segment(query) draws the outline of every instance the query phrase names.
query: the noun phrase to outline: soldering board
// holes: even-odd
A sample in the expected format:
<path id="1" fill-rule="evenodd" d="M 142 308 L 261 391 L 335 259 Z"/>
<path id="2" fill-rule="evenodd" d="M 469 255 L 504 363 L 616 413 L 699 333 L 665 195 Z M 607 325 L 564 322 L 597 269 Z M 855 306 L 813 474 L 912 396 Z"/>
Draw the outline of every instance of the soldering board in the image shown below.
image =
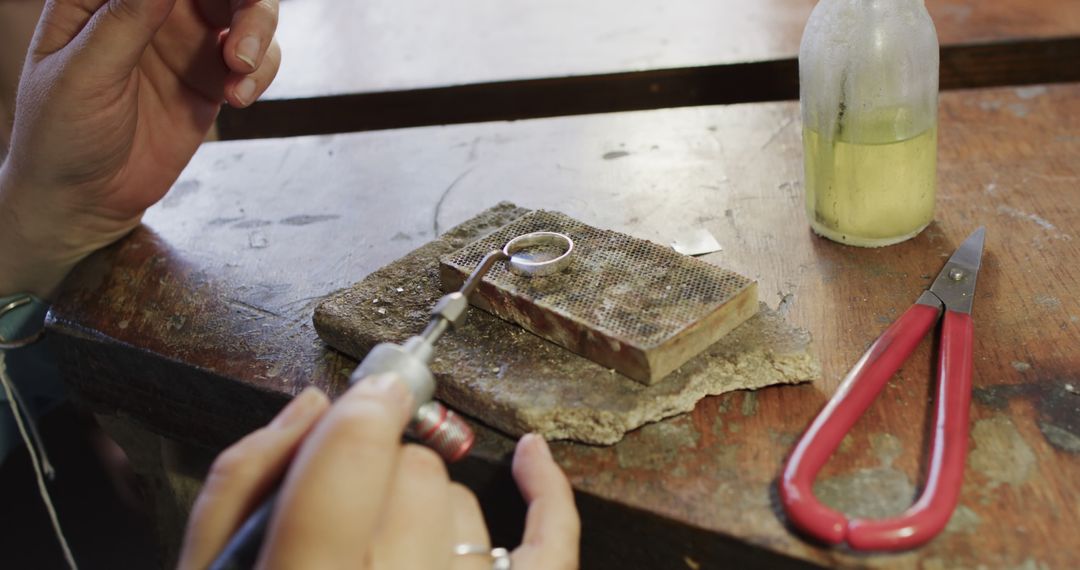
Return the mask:
<path id="1" fill-rule="evenodd" d="M 494 265 L 470 300 L 476 306 L 593 361 L 647 385 L 655 383 L 711 345 L 758 311 L 757 282 L 727 269 L 676 252 L 668 247 L 610 230 L 596 228 L 557 212 L 539 210 L 526 214 L 488 236 L 440 259 L 440 276 L 444 292 L 457 290 L 487 252 L 500 248 L 514 237 L 538 231 L 556 232 L 569 236 L 575 244 L 569 267 L 554 275 L 526 276 L 513 273 L 502 263 Z"/>

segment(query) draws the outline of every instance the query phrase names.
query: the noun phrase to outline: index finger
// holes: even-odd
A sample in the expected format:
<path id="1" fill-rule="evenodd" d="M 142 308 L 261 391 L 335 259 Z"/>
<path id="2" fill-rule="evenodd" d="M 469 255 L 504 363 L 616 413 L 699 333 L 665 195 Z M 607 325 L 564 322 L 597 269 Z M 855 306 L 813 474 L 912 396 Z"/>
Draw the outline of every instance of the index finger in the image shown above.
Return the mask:
<path id="1" fill-rule="evenodd" d="M 178 569 L 206 568 L 226 544 L 230 536 L 257 506 L 285 470 L 310 429 L 329 406 L 329 401 L 322 392 L 314 388 L 307 388 L 279 413 L 271 424 L 250 434 L 220 454 L 213 464 L 191 512 Z"/>
<path id="2" fill-rule="evenodd" d="M 401 450 L 400 440 L 411 413 L 412 397 L 404 382 L 394 375 L 380 375 L 363 380 L 336 401 L 302 446 L 284 483 L 261 559 L 266 568 L 336 567 L 344 560 L 364 560 L 383 510 Z"/>
<path id="3" fill-rule="evenodd" d="M 272 41 L 277 27 L 279 7 L 278 0 L 233 0 L 234 9 L 228 34 L 224 42 L 223 53 L 226 64 L 235 73 L 248 74 L 259 68 L 264 56 Z"/>

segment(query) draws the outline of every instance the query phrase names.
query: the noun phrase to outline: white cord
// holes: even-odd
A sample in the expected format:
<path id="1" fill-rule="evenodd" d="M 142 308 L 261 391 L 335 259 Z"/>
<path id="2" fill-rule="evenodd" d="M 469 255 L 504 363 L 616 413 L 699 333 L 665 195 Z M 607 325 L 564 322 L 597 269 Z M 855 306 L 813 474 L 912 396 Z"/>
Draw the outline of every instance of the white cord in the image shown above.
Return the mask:
<path id="1" fill-rule="evenodd" d="M 65 559 L 72 570 L 77 570 L 77 566 L 60 525 L 57 514 L 51 500 L 46 484 L 41 461 L 39 461 L 34 444 L 20 413 L 19 406 L 22 402 L 12 380 L 7 373 L 4 351 L 0 351 L 0 381 L 3 385 L 13 415 L 20 433 L 29 453 L 35 473 L 39 491 L 50 517 L 54 531 L 62 548 Z M 51 477 L 52 467 L 44 453 L 44 448 L 35 429 L 34 434 L 37 438 L 39 449 Z M 27 412 L 27 420 L 32 421 L 31 416 Z"/>
<path id="2" fill-rule="evenodd" d="M 41 463 L 43 474 L 48 481 L 52 481 L 55 475 L 55 470 L 47 455 L 43 440 L 40 435 L 37 429 L 36 423 L 28 418 L 32 418 L 28 407 L 14 384 L 6 374 L 6 365 L 0 360 L 0 367 L 3 367 L 3 380 L 5 383 L 10 382 L 10 390 L 8 393 L 9 400 L 13 396 L 19 408 L 28 419 L 27 423 L 30 438 L 34 443 Z M 29 450 L 29 444 L 24 435 L 24 442 L 26 442 Z M 4 356 L 0 354 L 0 359 Z"/>

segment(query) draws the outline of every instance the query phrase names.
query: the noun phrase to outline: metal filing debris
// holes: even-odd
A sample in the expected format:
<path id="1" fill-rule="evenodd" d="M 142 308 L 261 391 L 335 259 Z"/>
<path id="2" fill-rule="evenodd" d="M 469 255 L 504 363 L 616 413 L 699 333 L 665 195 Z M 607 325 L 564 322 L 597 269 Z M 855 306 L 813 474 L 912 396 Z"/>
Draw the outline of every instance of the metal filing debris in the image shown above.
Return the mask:
<path id="1" fill-rule="evenodd" d="M 654 384 L 753 315 L 758 310 L 756 282 L 738 274 L 694 258 L 683 256 L 664 246 L 616 232 L 591 227 L 559 212 L 532 211 L 488 236 L 440 259 L 440 274 L 444 291 L 456 290 L 486 254 L 522 234 L 541 231 L 558 232 L 570 236 L 575 244 L 574 260 L 559 274 L 530 278 L 515 275 L 500 264 L 492 268 L 472 298 L 473 304 L 555 343 L 644 384 Z"/>

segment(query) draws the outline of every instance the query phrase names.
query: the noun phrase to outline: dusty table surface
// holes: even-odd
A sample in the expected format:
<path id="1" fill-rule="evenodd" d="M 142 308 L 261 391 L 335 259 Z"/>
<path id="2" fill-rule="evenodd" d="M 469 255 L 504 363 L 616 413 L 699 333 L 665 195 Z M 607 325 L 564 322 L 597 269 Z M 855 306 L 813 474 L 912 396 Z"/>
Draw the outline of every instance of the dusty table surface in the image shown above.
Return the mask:
<path id="1" fill-rule="evenodd" d="M 711 567 L 717 561 L 774 568 L 778 562 L 904 568 L 1063 568 L 1080 566 L 1074 531 L 1080 527 L 1080 310 L 1080 199 L 1080 84 L 950 92 L 941 97 L 938 212 L 934 224 L 910 242 L 876 251 L 841 246 L 812 236 L 803 217 L 800 129 L 797 103 L 770 103 L 670 110 L 205 145 L 166 199 L 147 214 L 143 229 L 84 262 L 71 276 L 49 324 L 78 397 L 100 410 L 119 413 L 163 435 L 210 447 L 221 447 L 262 422 L 309 382 L 339 394 L 354 363 L 322 345 L 310 323 L 318 299 L 350 284 L 500 200 L 565 212 L 579 219 L 665 244 L 686 227 L 707 227 L 725 249 L 707 257 L 759 281 L 760 297 L 813 334 L 825 378 L 811 385 L 773 388 L 706 399 L 690 414 L 640 429 L 611 448 L 556 443 L 554 452 L 576 487 L 585 523 L 583 554 L 587 567 Z M 980 224 L 988 227 L 987 247 L 975 301 L 974 391 L 970 447 L 960 505 L 945 533 L 923 548 L 900 555 L 857 556 L 812 545 L 788 530 L 775 502 L 775 479 L 795 438 L 837 387 L 839 379 L 878 334 L 918 297 L 959 242 Z M 863 419 L 818 480 L 826 502 L 865 515 L 900 511 L 920 485 L 933 363 L 930 343 L 924 343 Z M 485 430 L 469 469 L 493 481 L 506 472 L 510 440 Z M 480 491 L 490 505 L 513 493 L 506 486 Z"/>
<path id="2" fill-rule="evenodd" d="M 225 110 L 219 124 L 223 138 L 347 132 L 368 129 L 734 102 L 791 99 L 797 97 L 796 57 L 803 28 L 816 0 L 696 0 L 592 1 L 552 0 L 546 2 L 479 0 L 446 3 L 429 0 L 283 0 L 278 37 L 284 51 L 281 72 L 260 103 L 245 111 Z M 1080 2 L 1053 0 L 927 0 L 942 46 L 942 85 L 946 88 L 1070 80 L 1080 80 Z"/>

